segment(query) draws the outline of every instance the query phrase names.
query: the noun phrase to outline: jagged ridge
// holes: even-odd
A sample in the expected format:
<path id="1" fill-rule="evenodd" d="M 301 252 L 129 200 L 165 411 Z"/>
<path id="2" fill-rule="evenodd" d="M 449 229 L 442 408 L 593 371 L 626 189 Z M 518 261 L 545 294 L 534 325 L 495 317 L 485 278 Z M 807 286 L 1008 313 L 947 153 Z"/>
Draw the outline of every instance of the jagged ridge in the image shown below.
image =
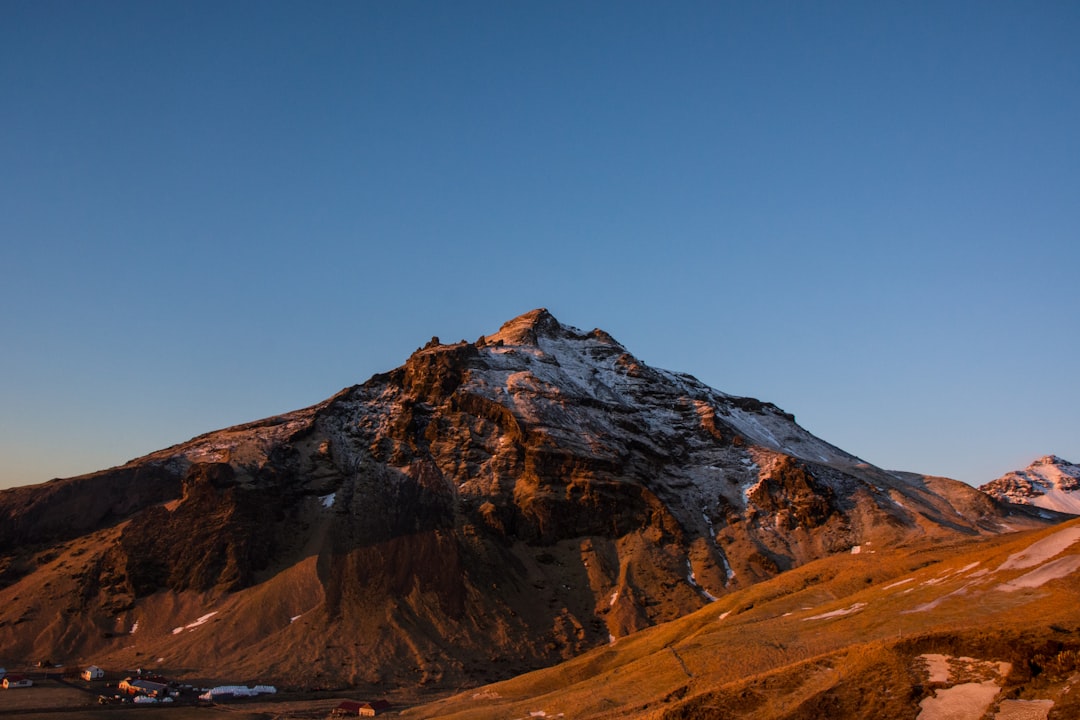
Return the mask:
<path id="1" fill-rule="evenodd" d="M 1041 522 L 1023 509 L 1008 510 L 961 482 L 885 472 L 811 435 L 773 404 L 718 392 L 688 375 L 648 367 L 604 331 L 581 332 L 540 308 L 507 322 L 497 333 L 470 343 L 443 344 L 435 337 L 402 365 L 306 410 L 208 434 L 110 471 L 0 494 L 0 548 L 6 548 L 1 601 L 0 623 L 24 625 L 0 650 L 37 653 L 47 637 L 53 652 L 133 660 L 132 652 L 160 653 L 179 665 L 308 684 L 454 683 L 546 665 L 650 625 L 678 617 L 730 592 L 824 555 L 925 537 L 986 534 Z M 55 519 L 86 495 L 124 500 L 104 503 L 74 526 Z M 210 608 L 216 608 L 214 633 L 172 632 Z M 63 576 L 46 588 L 40 567 Z M 324 642 L 325 637 L 357 638 L 351 643 Z M 138 623 L 138 635 L 115 639 Z"/>

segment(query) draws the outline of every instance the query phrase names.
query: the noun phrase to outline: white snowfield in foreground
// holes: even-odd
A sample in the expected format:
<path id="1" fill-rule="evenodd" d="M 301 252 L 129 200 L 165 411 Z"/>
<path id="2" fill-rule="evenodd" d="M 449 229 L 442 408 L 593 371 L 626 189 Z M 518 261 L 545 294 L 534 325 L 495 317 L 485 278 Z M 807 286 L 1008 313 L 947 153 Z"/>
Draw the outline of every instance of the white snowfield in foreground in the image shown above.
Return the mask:
<path id="1" fill-rule="evenodd" d="M 1024 550 L 1010 556 L 997 570 L 1024 569 L 1040 564 L 1058 555 L 1080 539 L 1080 526 L 1072 526 L 1059 531 L 1034 543 Z"/>
<path id="2" fill-rule="evenodd" d="M 937 685 L 947 685 L 961 678 L 969 681 L 942 688 L 935 689 L 932 695 L 922 700 L 917 720 L 983 720 L 1012 670 L 1011 663 L 965 657 L 955 657 L 938 654 L 924 654 L 919 657 L 925 664 L 928 682 Z M 1046 720 L 1049 711 L 1053 706 L 1053 700 L 1005 700 L 1000 703 L 999 709 L 994 715 L 994 720 Z"/>
<path id="3" fill-rule="evenodd" d="M 923 699 L 920 703 L 921 710 L 916 720 L 982 720 L 986 711 L 1000 690 L 999 686 L 991 679 L 980 683 L 967 683 L 936 691 L 934 695 Z"/>
<path id="4" fill-rule="evenodd" d="M 1046 563 L 1023 575 L 998 586 L 998 590 L 1006 592 L 1040 587 L 1049 581 L 1065 577 L 1080 569 L 1080 555 L 1070 555 Z"/>
<path id="5" fill-rule="evenodd" d="M 950 676 L 949 667 L 948 663 L 950 656 L 939 654 L 924 654 L 919 657 L 926 662 L 929 675 L 929 682 L 934 683 L 948 683 Z"/>

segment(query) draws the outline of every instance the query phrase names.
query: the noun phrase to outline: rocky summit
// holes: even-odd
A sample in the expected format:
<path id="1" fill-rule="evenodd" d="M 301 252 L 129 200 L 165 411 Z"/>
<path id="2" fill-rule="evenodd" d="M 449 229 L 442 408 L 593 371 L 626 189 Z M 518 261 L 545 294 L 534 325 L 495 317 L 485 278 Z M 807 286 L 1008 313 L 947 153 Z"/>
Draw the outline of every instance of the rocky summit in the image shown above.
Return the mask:
<path id="1" fill-rule="evenodd" d="M 1004 502 L 1026 505 L 1076 515 L 1080 514 L 1080 466 L 1054 455 L 1049 455 L 1037 459 L 1026 468 L 1008 473 L 980 487 L 981 490 Z"/>
<path id="2" fill-rule="evenodd" d="M 648 626 L 681 617 L 723 596 L 815 559 L 930 539 L 985 535 L 1047 523 L 1034 509 L 1005 505 L 957 481 L 882 470 L 808 433 L 787 413 L 767 402 L 721 393 L 689 375 L 650 367 L 602 330 L 580 331 L 540 308 L 511 320 L 492 335 L 446 345 L 434 338 L 399 367 L 309 408 L 205 435 L 103 472 L 0 492 L 0 657 L 47 657 L 133 667 L 151 662 L 178 676 L 252 678 L 299 687 L 458 685 L 497 679 L 558 662 Z"/>

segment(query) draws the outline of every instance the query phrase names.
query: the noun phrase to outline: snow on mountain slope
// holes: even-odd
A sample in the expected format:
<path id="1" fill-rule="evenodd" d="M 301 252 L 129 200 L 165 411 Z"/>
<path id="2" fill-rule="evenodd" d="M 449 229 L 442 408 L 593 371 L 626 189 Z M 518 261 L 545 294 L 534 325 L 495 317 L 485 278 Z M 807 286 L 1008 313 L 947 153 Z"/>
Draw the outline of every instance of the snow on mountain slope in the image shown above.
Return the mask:
<path id="1" fill-rule="evenodd" d="M 182 667 L 223 668 L 256 676 L 272 666 L 280 678 L 299 673 L 314 687 L 330 682 L 459 683 L 477 672 L 523 672 L 686 614 L 730 593 L 824 556 L 928 539 L 951 540 L 1049 524 L 1048 511 L 1001 504 L 959 481 L 883 471 L 812 435 L 772 403 L 722 393 L 683 373 L 649 367 L 602 330 L 580 331 L 539 308 L 507 322 L 494 335 L 445 345 L 435 337 L 398 367 L 307 409 L 207 434 L 101 473 L 0 493 L 0 622 L 19 631 L 0 635 L 0 654 L 112 657 L 123 666 L 166 653 Z M 162 633 L 151 624 L 157 602 L 186 608 Z M 214 632 L 170 632 L 211 611 Z M 76 547 L 80 554 L 59 557 L 27 548 Z M 325 644 L 325 637 L 365 638 L 365 644 Z M 125 632 L 140 620 L 138 636 Z"/>
<path id="2" fill-rule="evenodd" d="M 1080 514 L 1080 466 L 1069 462 L 1055 455 L 1048 455 L 1038 459 L 1025 469 L 1011 472 L 980 487 L 982 491 L 1001 501 L 1017 504 L 1028 505 L 1071 514 Z"/>

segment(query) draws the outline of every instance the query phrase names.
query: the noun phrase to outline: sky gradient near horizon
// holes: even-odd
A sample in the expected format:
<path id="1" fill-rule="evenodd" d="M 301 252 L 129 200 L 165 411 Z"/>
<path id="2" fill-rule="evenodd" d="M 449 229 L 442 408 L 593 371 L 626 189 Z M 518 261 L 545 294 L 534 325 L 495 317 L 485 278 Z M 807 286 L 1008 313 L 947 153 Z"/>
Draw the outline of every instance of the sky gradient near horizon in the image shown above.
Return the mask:
<path id="1" fill-rule="evenodd" d="M 614 2 L 74 2 L 3 0 L 0 17 L 0 488 L 104 469 L 214 429 L 304 407 L 395 366 L 431 337 L 473 340 L 523 312 L 543 305 L 567 325 L 604 328 L 649 365 L 691 373 L 719 390 L 775 402 L 813 433 L 877 465 L 983 483 L 1049 452 L 1080 463 L 1080 291 L 1080 4 L 1072 2 L 826 3 Z"/>

